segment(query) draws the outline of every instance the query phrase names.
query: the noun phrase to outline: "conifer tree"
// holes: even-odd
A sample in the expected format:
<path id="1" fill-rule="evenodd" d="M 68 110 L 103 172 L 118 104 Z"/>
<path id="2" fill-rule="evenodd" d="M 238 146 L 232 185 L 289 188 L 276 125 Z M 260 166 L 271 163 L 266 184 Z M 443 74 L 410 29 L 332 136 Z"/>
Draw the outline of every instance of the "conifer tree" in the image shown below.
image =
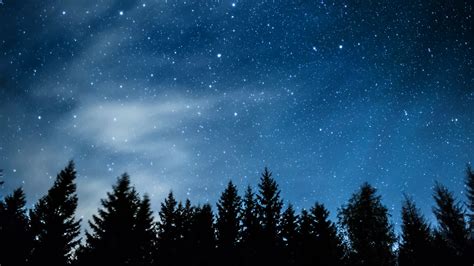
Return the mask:
<path id="1" fill-rule="evenodd" d="M 471 240 L 474 241 L 474 172 L 471 167 L 471 165 L 468 165 L 466 171 L 466 183 L 467 207 L 469 212 L 468 216 L 469 220 L 469 225 L 471 237 Z"/>
<path id="2" fill-rule="evenodd" d="M 295 265 L 296 263 L 297 239 L 298 241 L 297 223 L 298 217 L 295 213 L 292 204 L 288 204 L 287 209 L 283 212 L 282 216 L 281 227 L 281 235 L 285 257 L 284 261 L 285 261 L 287 265 Z"/>
<path id="3" fill-rule="evenodd" d="M 376 195 L 376 189 L 367 183 L 364 183 L 358 192 L 352 195 L 348 203 L 342 207 L 339 214 L 340 224 L 347 240 L 350 250 L 350 264 L 355 265 L 394 265 L 395 259 L 392 249 L 396 239 L 393 231 L 393 227 L 390 223 L 388 209 L 382 204 L 380 196 Z"/>
<path id="4" fill-rule="evenodd" d="M 402 231 L 401 242 L 399 246 L 398 262 L 398 266 L 433 265 L 434 260 L 430 259 L 433 257 L 433 241 L 430 227 L 421 212 L 416 206 L 413 200 L 405 196 L 405 200 L 403 201 L 401 214 L 402 216 L 402 225 L 401 227 Z"/>
<path id="5" fill-rule="evenodd" d="M 161 208 L 159 212 L 158 233 L 158 250 L 157 265 L 169 266 L 170 265 L 177 265 L 176 261 L 178 253 L 178 243 L 181 238 L 179 230 L 177 226 L 178 222 L 178 217 L 177 202 L 172 192 L 170 192 L 167 197 L 163 203 L 161 203 Z"/>
<path id="6" fill-rule="evenodd" d="M 86 248 L 87 251 L 82 253 L 83 257 L 79 259 L 83 265 L 130 265 L 135 262 L 139 261 L 137 254 L 137 250 L 139 246 L 139 242 L 137 238 L 137 233 L 142 234 L 144 230 L 138 230 L 136 227 L 137 223 L 136 219 L 140 204 L 140 200 L 137 193 L 134 188 L 130 183 L 130 177 L 125 173 L 118 178 L 115 185 L 113 185 L 112 192 L 108 192 L 106 198 L 101 200 L 102 208 L 98 210 L 98 215 L 93 215 L 92 221 L 88 221 L 92 232 L 86 232 L 87 241 Z M 144 208 L 143 212 L 148 212 Z M 143 204 L 147 205 L 146 200 Z M 141 222 L 146 223 L 146 221 Z"/>
<path id="7" fill-rule="evenodd" d="M 191 226 L 192 226 L 190 238 L 192 244 L 191 249 L 188 250 L 191 258 L 191 262 L 183 265 L 188 265 L 203 266 L 212 265 L 214 256 L 215 246 L 215 241 L 214 220 L 213 215 L 212 208 L 210 204 L 205 204 L 201 207 L 197 207 L 194 213 Z"/>
<path id="8" fill-rule="evenodd" d="M 186 199 L 184 206 L 181 200 L 177 205 L 175 214 L 176 224 L 176 241 L 174 242 L 174 246 L 176 250 L 175 256 L 171 261 L 176 265 L 188 265 L 192 264 L 195 257 L 194 251 L 193 226 L 194 220 L 197 209 L 191 205 L 190 199 Z"/>
<path id="9" fill-rule="evenodd" d="M 187 198 L 184 204 L 184 205 L 180 202 L 179 202 L 177 210 L 178 221 L 177 224 L 180 238 L 184 240 L 189 242 L 188 240 L 190 236 L 192 228 L 193 221 L 196 211 L 196 207 L 192 206 L 191 201 Z"/>
<path id="10" fill-rule="evenodd" d="M 297 265 L 311 265 L 313 261 L 313 257 L 315 250 L 314 241 L 314 237 L 312 229 L 312 221 L 309 212 L 304 208 L 299 216 L 298 225 L 297 247 L 296 256 L 297 260 Z"/>
<path id="11" fill-rule="evenodd" d="M 32 265 L 66 265 L 70 263 L 70 259 L 73 251 L 79 242 L 78 238 L 80 231 L 80 221 L 76 220 L 74 216 L 77 207 L 78 201 L 76 193 L 76 185 L 74 182 L 76 178 L 76 173 L 73 161 L 70 161 L 66 167 L 58 174 L 54 183 L 45 196 L 41 198 L 30 212 L 31 226 L 32 231 L 35 241 L 31 259 Z"/>
<path id="12" fill-rule="evenodd" d="M 310 209 L 311 221 L 311 229 L 314 239 L 314 247 L 312 264 L 324 266 L 337 265 L 342 265 L 343 261 L 344 252 L 341 240 L 338 235 L 336 225 L 329 220 L 329 211 L 325 208 L 323 204 L 317 203 Z"/>
<path id="13" fill-rule="evenodd" d="M 469 245 L 468 250 L 467 252 L 469 257 L 468 260 L 472 263 L 474 264 L 474 172 L 471 167 L 468 163 L 466 171 L 466 182 L 467 208 L 469 213 L 468 214 L 468 220 L 469 224 L 468 224 L 470 236 L 469 237 Z"/>
<path id="14" fill-rule="evenodd" d="M 275 264 L 280 261 L 279 255 L 280 255 L 281 242 L 278 234 L 280 229 L 280 219 L 283 202 L 280 198 L 280 191 L 277 184 L 270 171 L 265 167 L 258 185 L 259 191 L 257 195 L 257 210 L 259 221 L 261 228 L 259 251 L 260 259 L 261 262 L 267 264 Z"/>
<path id="15" fill-rule="evenodd" d="M 242 218 L 241 234 L 240 253 L 240 257 L 241 263 L 245 265 L 249 265 L 252 263 L 256 263 L 257 256 L 259 243 L 258 244 L 259 236 L 261 231 L 261 227 L 258 220 L 257 212 L 256 208 L 257 204 L 252 188 L 248 186 L 245 193 L 243 200 L 243 207 L 241 216 Z"/>
<path id="16" fill-rule="evenodd" d="M 218 201 L 217 206 L 218 212 L 216 224 L 217 234 L 217 244 L 219 251 L 218 260 L 222 262 L 226 261 L 236 265 L 236 249 L 239 239 L 240 225 L 241 199 L 238 193 L 237 187 L 230 181 Z"/>
<path id="17" fill-rule="evenodd" d="M 262 226 L 262 234 L 263 240 L 268 242 L 270 244 L 274 244 L 278 243 L 278 234 L 280 222 L 280 216 L 283 203 L 280 197 L 280 191 L 276 182 L 273 178 L 271 173 L 266 166 L 262 174 L 259 185 L 259 193 L 257 197 L 258 206 L 257 204 L 259 219 Z"/>
<path id="18" fill-rule="evenodd" d="M 467 224 L 464 217 L 464 210 L 460 203 L 457 203 L 452 193 L 444 186 L 436 182 L 433 195 L 436 205 L 433 209 L 434 214 L 438 222 L 438 228 L 436 229 L 437 239 L 437 244 L 442 246 L 436 247 L 438 250 L 437 254 L 441 256 L 449 262 L 458 265 L 464 265 L 469 264 L 468 259 L 472 250 L 469 249 L 469 232 Z M 440 255 L 444 252 L 444 255 Z"/>
<path id="19" fill-rule="evenodd" d="M 133 264 L 138 266 L 151 265 L 153 264 L 156 253 L 156 246 L 157 242 L 156 235 L 156 224 L 154 221 L 153 214 L 151 209 L 149 196 L 145 195 L 139 204 L 136 216 L 136 221 L 134 229 L 134 235 L 137 240 L 136 246 L 136 250 L 137 254 L 133 257 L 135 258 Z"/>
<path id="20" fill-rule="evenodd" d="M 32 247 L 33 241 L 29 226 L 29 220 L 27 216 L 25 207 L 26 203 L 25 195 L 22 188 L 17 188 L 12 194 L 5 197 L 4 202 L 0 201 L 0 265 L 5 266 L 22 266 L 27 265 L 30 251 Z"/>

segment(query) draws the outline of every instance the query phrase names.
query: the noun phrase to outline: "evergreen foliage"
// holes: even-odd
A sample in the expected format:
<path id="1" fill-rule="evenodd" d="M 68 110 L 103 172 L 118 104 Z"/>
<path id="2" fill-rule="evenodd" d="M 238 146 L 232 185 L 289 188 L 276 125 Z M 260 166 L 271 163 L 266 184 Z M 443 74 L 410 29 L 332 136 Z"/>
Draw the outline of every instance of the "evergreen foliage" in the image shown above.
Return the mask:
<path id="1" fill-rule="evenodd" d="M 79 242 L 78 237 L 80 233 L 80 220 L 76 220 L 75 213 L 78 202 L 78 198 L 76 194 L 76 183 L 75 185 L 76 173 L 74 164 L 71 160 L 66 167 L 58 174 L 52 187 L 48 190 L 47 194 L 38 201 L 30 212 L 31 227 L 31 231 L 35 240 L 30 261 L 34 265 L 65 265 L 69 264 L 74 250 L 77 246 Z"/>
<path id="2" fill-rule="evenodd" d="M 298 213 L 290 202 L 282 212 L 283 203 L 278 185 L 267 167 L 262 173 L 256 195 L 249 185 L 241 198 L 236 186 L 230 181 L 218 199 L 216 217 L 210 204 L 192 205 L 190 199 L 180 202 L 171 191 L 161 204 L 157 220 L 153 217 L 152 203 L 148 195 L 139 196 L 126 173 L 120 176 L 101 202 L 101 206 L 89 222 L 89 228 L 85 234 L 85 241 L 79 246 L 79 221 L 74 217 L 78 202 L 75 183 L 76 173 L 72 160 L 58 175 L 48 193 L 37 202 L 27 215 L 25 194 L 20 187 L 0 200 L 0 265 L 11 266 L 69 265 L 166 266 L 184 265 L 199 266 L 230 265 L 238 266 L 251 265 L 401 265 L 472 265 L 474 261 L 472 230 L 474 174 L 468 165 L 466 179 L 467 202 L 458 202 L 451 191 L 438 182 L 434 188 L 434 205 L 433 212 L 437 222 L 433 230 L 412 199 L 406 196 L 401 209 L 402 220 L 400 240 L 395 247 L 396 238 L 389 213 L 376 189 L 367 183 L 363 184 L 339 210 L 337 224 L 331 221 L 329 212 L 323 204 L 316 202 L 310 209 L 303 209 Z"/>

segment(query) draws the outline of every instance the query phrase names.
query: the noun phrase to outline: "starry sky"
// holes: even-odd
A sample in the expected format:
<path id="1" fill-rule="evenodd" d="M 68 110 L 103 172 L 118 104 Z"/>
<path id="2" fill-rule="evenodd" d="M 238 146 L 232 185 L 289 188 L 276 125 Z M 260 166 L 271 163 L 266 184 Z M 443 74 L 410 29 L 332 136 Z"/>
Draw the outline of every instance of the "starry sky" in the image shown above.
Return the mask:
<path id="1" fill-rule="evenodd" d="M 427 216 L 431 219 L 431 189 L 436 179 L 445 184 L 462 199 L 465 165 L 474 159 L 474 126 L 473 5 L 471 1 L 435 1 L 223 0 L 107 0 L 93 1 L 27 0 L 23 1 L 3 0 L 0 5 L 0 163 L 6 183 L 0 192 L 3 196 L 17 186 L 24 186 L 30 206 L 47 191 L 59 170 L 71 159 L 75 160 L 78 172 L 79 216 L 88 220 L 118 176 L 126 170 L 141 193 L 150 193 L 155 210 L 171 188 L 179 199 L 190 198 L 194 203 L 214 202 L 231 178 L 242 192 L 247 184 L 255 186 L 264 167 L 268 166 L 279 183 L 286 203 L 291 202 L 298 208 L 307 208 L 317 200 L 327 205 L 334 218 L 337 210 L 365 180 L 376 186 L 397 223 L 403 193 L 411 195 Z"/>

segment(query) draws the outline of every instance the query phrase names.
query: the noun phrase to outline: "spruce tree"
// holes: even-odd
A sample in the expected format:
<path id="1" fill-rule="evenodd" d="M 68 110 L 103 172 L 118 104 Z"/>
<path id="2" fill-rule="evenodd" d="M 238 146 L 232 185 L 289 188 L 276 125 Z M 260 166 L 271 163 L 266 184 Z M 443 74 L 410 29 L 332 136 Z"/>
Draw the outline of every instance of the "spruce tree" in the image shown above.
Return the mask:
<path id="1" fill-rule="evenodd" d="M 474 264 L 474 172 L 471 167 L 468 163 L 466 171 L 466 184 L 467 206 L 468 212 L 469 232 L 470 234 L 469 239 L 468 256 L 469 256 L 468 260 Z"/>
<path id="2" fill-rule="evenodd" d="M 358 192 L 352 195 L 348 203 L 341 208 L 339 215 L 339 221 L 349 245 L 350 250 L 350 264 L 355 265 L 394 265 L 395 259 L 392 249 L 396 239 L 393 231 L 393 227 L 390 223 L 388 209 L 382 204 L 380 196 L 376 195 L 376 189 L 367 183 L 364 183 Z"/>
<path id="3" fill-rule="evenodd" d="M 179 232 L 180 237 L 183 239 L 187 239 L 191 232 L 191 228 L 196 210 L 196 208 L 192 205 L 190 200 L 186 198 L 184 205 L 180 202 L 178 205 L 177 212 L 178 220 L 177 224 Z"/>
<path id="4" fill-rule="evenodd" d="M 142 234 L 144 230 L 138 230 L 136 219 L 140 204 L 140 200 L 137 193 L 134 188 L 130 183 L 130 177 L 125 173 L 118 178 L 115 185 L 113 185 L 112 192 L 108 192 L 106 198 L 101 200 L 102 208 L 98 210 L 98 214 L 93 216 L 89 223 L 91 231 L 86 233 L 87 240 L 86 249 L 88 251 L 82 253 L 83 257 L 79 259 L 83 265 L 130 265 L 138 261 L 137 254 L 137 250 L 139 246 L 139 242 L 137 238 L 137 233 Z M 146 224 L 146 221 L 141 221 Z M 147 212 L 147 210 L 142 211 Z"/>
<path id="5" fill-rule="evenodd" d="M 136 221 L 134 229 L 134 235 L 137 241 L 136 246 L 136 250 L 137 254 L 134 256 L 134 260 L 133 265 L 141 266 L 148 265 L 152 265 L 156 254 L 156 246 L 157 242 L 156 235 L 156 224 L 154 221 L 153 214 L 151 209 L 149 196 L 145 195 L 139 204 L 136 216 Z"/>
<path id="6" fill-rule="evenodd" d="M 343 265 L 343 260 L 344 252 L 341 240 L 338 235 L 336 225 L 329 220 L 329 211 L 325 208 L 323 204 L 317 203 L 310 209 L 311 223 L 311 229 L 314 239 L 313 259 L 312 264 L 324 266 L 337 265 Z"/>
<path id="7" fill-rule="evenodd" d="M 169 266 L 170 265 L 178 265 L 176 261 L 178 256 L 178 244 L 181 239 L 180 231 L 177 226 L 178 222 L 177 202 L 172 192 L 170 192 L 167 197 L 163 203 L 161 203 L 161 208 L 159 212 L 158 233 L 158 250 L 157 265 Z"/>
<path id="8" fill-rule="evenodd" d="M 30 251 L 32 247 L 33 241 L 29 226 L 29 220 L 27 216 L 25 207 L 26 203 L 25 195 L 22 189 L 18 187 L 12 194 L 5 197 L 4 201 L 0 202 L 0 265 L 5 266 L 22 266 L 27 265 Z"/>
<path id="9" fill-rule="evenodd" d="M 197 209 L 191 205 L 190 199 L 187 199 L 184 204 L 180 201 L 177 205 L 175 214 L 176 236 L 176 240 L 172 246 L 175 247 L 176 251 L 175 257 L 171 261 L 176 265 L 189 265 L 193 263 L 195 256 L 194 252 L 195 245 L 193 237 L 193 225 L 195 216 Z"/>
<path id="10" fill-rule="evenodd" d="M 188 250 L 187 255 L 190 255 L 191 261 L 185 264 L 180 265 L 188 265 L 203 266 L 212 265 L 215 252 L 215 243 L 214 220 L 212 209 L 211 205 L 205 204 L 201 207 L 197 207 L 194 213 L 191 226 L 191 235 L 189 236 L 192 244 L 191 248 Z"/>
<path id="11" fill-rule="evenodd" d="M 257 203 L 252 188 L 248 186 L 245 193 L 243 200 L 243 207 L 241 217 L 242 217 L 241 236 L 241 240 L 239 252 L 240 252 L 240 263 L 245 265 L 256 264 L 256 262 L 259 244 L 259 236 L 261 231 L 261 227 L 258 220 L 257 209 L 256 210 Z"/>
<path id="12" fill-rule="evenodd" d="M 417 208 L 413 200 L 405 196 L 405 200 L 403 201 L 401 214 L 402 218 L 402 223 L 401 227 L 402 231 L 401 240 L 399 247 L 398 262 L 398 266 L 433 265 L 434 261 L 431 259 L 433 256 L 433 241 L 430 227 L 420 210 Z"/>
<path id="13" fill-rule="evenodd" d="M 287 265 L 295 265 L 296 263 L 297 239 L 298 241 L 297 223 L 298 217 L 295 213 L 292 204 L 288 204 L 287 209 L 283 212 L 282 216 L 281 227 L 281 235 L 284 252 L 285 257 L 284 260 Z"/>
<path id="14" fill-rule="evenodd" d="M 265 167 L 258 185 L 259 191 L 257 195 L 257 212 L 261 226 L 260 245 L 259 254 L 261 263 L 270 264 L 275 264 L 280 261 L 279 255 L 280 255 L 281 242 L 278 235 L 280 228 L 280 216 L 283 203 L 280 197 L 280 191 L 277 184 L 270 171 Z"/>
<path id="15" fill-rule="evenodd" d="M 313 257 L 315 250 L 314 239 L 314 235 L 312 229 L 312 221 L 309 213 L 306 209 L 302 209 L 300 216 L 299 214 L 298 225 L 297 246 L 296 257 L 297 265 L 309 265 L 313 264 Z"/>
<path id="16" fill-rule="evenodd" d="M 262 226 L 262 234 L 263 240 L 268 242 L 268 244 L 278 244 L 278 234 L 280 222 L 280 216 L 283 203 L 280 197 L 280 191 L 276 182 L 272 176 L 272 174 L 265 166 L 264 172 L 263 172 L 258 186 L 259 190 L 257 197 L 258 206 L 257 204 L 259 219 Z"/>
<path id="17" fill-rule="evenodd" d="M 474 240 L 474 172 L 471 167 L 471 165 L 467 165 L 466 174 L 466 183 L 465 181 L 467 200 L 467 208 L 469 212 L 468 216 L 469 218 L 469 225 L 471 237 L 470 237 L 473 242 Z"/>
<path id="18" fill-rule="evenodd" d="M 32 231 L 35 241 L 31 259 L 32 265 L 66 265 L 70 263 L 70 259 L 73 251 L 79 242 L 78 238 L 80 231 L 80 221 L 75 219 L 74 215 L 77 207 L 78 201 L 76 193 L 76 185 L 74 182 L 76 178 L 76 173 L 73 161 L 70 161 L 66 167 L 58 174 L 54 183 L 45 196 L 41 198 L 30 212 L 31 226 Z"/>
<path id="19" fill-rule="evenodd" d="M 464 217 L 465 212 L 461 204 L 457 202 L 452 193 L 444 186 L 436 182 L 433 195 L 436 205 L 433 209 L 434 214 L 438 222 L 438 228 L 436 229 L 437 239 L 437 244 L 442 246 L 437 248 L 439 252 L 446 252 L 442 257 L 451 263 L 458 265 L 466 265 L 470 263 L 469 258 L 471 255 L 472 250 L 469 249 L 469 232 L 467 224 Z M 440 257 L 442 253 L 437 253 Z"/>
<path id="20" fill-rule="evenodd" d="M 230 181 L 218 201 L 217 206 L 218 212 L 216 224 L 217 234 L 217 244 L 219 251 L 218 260 L 222 262 L 230 262 L 230 264 L 236 264 L 235 255 L 236 257 L 236 249 L 239 239 L 240 225 L 241 199 L 238 193 L 237 187 Z"/>

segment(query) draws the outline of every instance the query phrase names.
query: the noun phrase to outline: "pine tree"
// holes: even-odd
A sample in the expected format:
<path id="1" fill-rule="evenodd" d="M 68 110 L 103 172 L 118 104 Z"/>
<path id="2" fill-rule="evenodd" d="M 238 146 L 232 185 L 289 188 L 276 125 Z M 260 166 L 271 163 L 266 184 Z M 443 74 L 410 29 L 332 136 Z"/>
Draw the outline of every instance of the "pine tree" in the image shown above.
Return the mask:
<path id="1" fill-rule="evenodd" d="M 298 241 L 297 223 L 298 217 L 295 213 L 292 204 L 288 204 L 287 209 L 283 212 L 282 216 L 281 227 L 281 236 L 284 250 L 285 258 L 284 260 L 286 265 L 295 265 L 296 263 L 297 239 Z"/>
<path id="2" fill-rule="evenodd" d="M 280 254 L 281 243 L 279 237 L 281 209 L 282 209 L 283 203 L 280 197 L 280 191 L 276 182 L 272 176 L 272 173 L 265 167 L 264 172 L 263 172 L 258 186 L 259 190 L 257 197 L 257 210 L 259 221 L 261 225 L 260 246 L 260 260 L 264 263 L 269 265 L 278 263 L 281 259 L 277 256 Z"/>
<path id="3" fill-rule="evenodd" d="M 242 218 L 241 234 L 240 253 L 240 263 L 244 265 L 250 265 L 256 263 L 257 256 L 259 244 L 259 236 L 261 231 L 261 227 L 258 221 L 257 211 L 256 209 L 257 203 L 253 192 L 250 186 L 248 186 L 245 193 L 243 200 L 243 207 L 241 216 Z"/>
<path id="4" fill-rule="evenodd" d="M 18 187 L 12 194 L 5 197 L 4 201 L 0 202 L 0 265 L 5 266 L 22 266 L 27 265 L 29 254 L 32 247 L 33 241 L 29 226 L 29 220 L 27 216 L 25 207 L 26 203 L 25 195 L 22 189 Z"/>
<path id="5" fill-rule="evenodd" d="M 177 202 L 172 192 L 170 192 L 167 197 L 163 203 L 161 203 L 161 208 L 159 212 L 158 233 L 158 250 L 157 265 L 169 266 L 170 265 L 178 265 L 176 261 L 178 253 L 178 243 L 181 238 L 179 230 L 177 226 L 178 221 Z"/>
<path id="6" fill-rule="evenodd" d="M 239 240 L 240 224 L 241 200 L 236 186 L 230 181 L 217 203 L 218 214 L 216 223 L 217 235 L 217 244 L 219 251 L 219 255 L 218 260 L 222 262 L 230 262 L 230 264 L 236 264 L 236 248 Z"/>
<path id="7" fill-rule="evenodd" d="M 215 242 L 214 221 L 212 209 L 211 205 L 205 204 L 201 207 L 197 207 L 194 213 L 194 216 L 192 220 L 191 231 L 190 239 L 192 244 L 191 249 L 187 250 L 186 254 L 189 254 L 191 259 L 190 263 L 180 265 L 188 265 L 203 266 L 212 265 L 215 252 Z"/>
<path id="8" fill-rule="evenodd" d="M 302 209 L 300 216 L 299 214 L 298 225 L 297 246 L 296 257 L 297 265 L 313 265 L 313 257 L 315 250 L 314 239 L 314 235 L 312 229 L 312 221 L 309 213 L 306 209 Z"/>
<path id="9" fill-rule="evenodd" d="M 47 195 L 41 198 L 30 213 L 31 227 L 35 240 L 34 247 L 31 260 L 33 265 L 67 265 L 70 261 L 71 256 L 73 251 L 79 242 L 78 238 L 80 231 L 80 221 L 76 220 L 74 216 L 77 207 L 78 199 L 76 193 L 76 185 L 74 182 L 76 178 L 76 173 L 73 161 L 70 161 L 66 167 L 58 174 L 53 185 L 48 191 Z"/>
<path id="10" fill-rule="evenodd" d="M 402 206 L 402 225 L 401 227 L 402 231 L 401 242 L 399 246 L 399 256 L 398 258 L 399 266 L 433 265 L 434 261 L 431 259 L 433 254 L 433 241 L 430 227 L 420 210 L 417 208 L 413 200 L 405 196 L 405 199 Z"/>
<path id="11" fill-rule="evenodd" d="M 175 214 L 176 236 L 176 240 L 173 244 L 176 250 L 176 254 L 172 261 L 175 265 L 189 265 L 193 263 L 195 255 L 193 254 L 194 250 L 193 227 L 194 220 L 197 209 L 191 205 L 190 199 L 186 199 L 184 206 L 181 200 L 177 205 Z"/>
<path id="12" fill-rule="evenodd" d="M 129 265 L 138 260 L 137 255 L 137 250 L 139 243 L 136 233 L 143 230 L 137 230 L 136 225 L 136 218 L 140 205 L 140 200 L 137 193 L 134 188 L 130 183 L 130 177 L 125 173 L 118 178 L 116 184 L 112 187 L 112 192 L 108 192 L 106 199 L 101 200 L 102 208 L 98 210 L 98 214 L 93 216 L 92 221 L 88 221 L 92 232 L 86 232 L 87 242 L 86 248 L 88 252 L 83 252 L 83 257 L 79 259 L 83 265 Z"/>
<path id="13" fill-rule="evenodd" d="M 466 175 L 466 182 L 467 206 L 469 213 L 468 212 L 469 232 L 470 233 L 469 240 L 469 245 L 468 250 L 467 252 L 469 257 L 468 259 L 473 265 L 474 263 L 474 171 L 471 169 L 471 165 L 467 164 Z"/>
<path id="14" fill-rule="evenodd" d="M 466 184 L 467 206 L 469 213 L 468 218 L 469 216 L 469 224 L 471 236 L 472 241 L 474 241 L 474 172 L 471 167 L 471 165 L 467 165 L 466 174 Z"/>
<path id="15" fill-rule="evenodd" d="M 259 193 L 257 197 L 258 206 L 257 204 L 259 219 L 262 226 L 262 234 L 263 240 L 268 242 L 270 244 L 276 244 L 278 241 L 279 220 L 283 203 L 280 197 L 280 191 L 276 182 L 273 178 L 271 172 L 269 172 L 267 168 L 265 168 L 260 180 L 259 186 Z"/>
<path id="16" fill-rule="evenodd" d="M 134 235 L 137 240 L 137 248 L 135 258 L 133 264 L 138 266 L 143 265 L 152 265 L 154 261 L 156 250 L 156 225 L 153 218 L 153 214 L 151 209 L 149 196 L 145 195 L 139 204 L 138 209 L 136 216 L 136 221 L 134 229 Z"/>
<path id="17" fill-rule="evenodd" d="M 437 243 L 439 244 L 441 240 L 445 243 L 442 243 L 445 252 L 444 259 L 448 260 L 456 265 L 466 265 L 473 262 L 468 262 L 470 254 L 469 245 L 469 232 L 467 224 L 464 218 L 464 210 L 460 203 L 456 203 L 456 200 L 451 192 L 444 186 L 436 182 L 433 195 L 436 205 L 433 209 L 434 214 L 438 222 L 438 227 L 436 232 L 438 239 Z M 439 252 L 443 252 L 442 248 L 438 247 Z"/>
<path id="18" fill-rule="evenodd" d="M 388 209 L 382 205 L 380 196 L 376 195 L 376 189 L 367 183 L 364 183 L 358 192 L 352 195 L 347 205 L 343 206 L 339 214 L 340 225 L 344 232 L 350 248 L 350 264 L 355 265 L 393 265 L 395 261 L 394 255 L 392 251 L 393 245 L 396 239 L 393 231 L 393 227 L 390 223 Z"/>
<path id="19" fill-rule="evenodd" d="M 184 207 L 181 201 L 178 205 L 177 212 L 178 220 L 177 224 L 179 233 L 181 239 L 185 239 L 189 238 L 190 233 L 192 228 L 191 228 L 196 210 L 196 208 L 192 205 L 190 200 L 188 199 L 187 198 L 184 204 Z"/>
<path id="20" fill-rule="evenodd" d="M 314 245 L 315 249 L 312 254 L 314 254 L 312 263 L 315 265 L 329 266 L 330 265 L 342 265 L 344 253 L 342 243 L 337 233 L 337 229 L 335 224 L 329 220 L 329 211 L 325 208 L 323 204 L 317 203 L 310 209 L 311 223 L 311 229 L 314 239 Z"/>

